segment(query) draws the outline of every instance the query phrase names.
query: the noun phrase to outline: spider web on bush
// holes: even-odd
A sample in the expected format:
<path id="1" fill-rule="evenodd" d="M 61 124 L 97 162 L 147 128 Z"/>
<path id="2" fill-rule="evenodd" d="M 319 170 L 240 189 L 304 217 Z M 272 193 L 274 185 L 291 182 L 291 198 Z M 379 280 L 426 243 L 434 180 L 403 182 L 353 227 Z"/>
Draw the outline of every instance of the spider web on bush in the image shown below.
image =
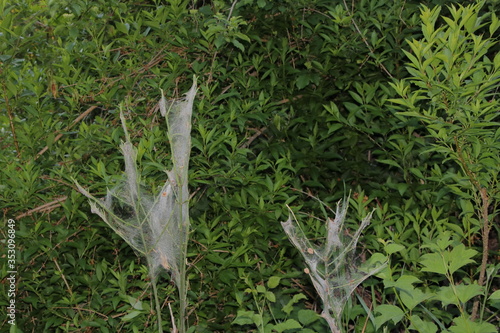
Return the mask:
<path id="1" fill-rule="evenodd" d="M 322 317 L 326 320 L 330 327 L 332 332 L 340 332 L 339 324 L 344 306 L 350 296 L 360 283 L 370 276 L 376 273 L 386 266 L 384 262 L 372 267 L 361 270 L 356 266 L 355 253 L 357 243 L 362 231 L 369 225 L 371 214 L 363 219 L 359 228 L 352 237 L 345 235 L 342 231 L 349 202 L 345 200 L 338 203 L 334 219 L 328 218 L 326 227 L 327 231 L 325 243 L 321 246 L 314 245 L 305 235 L 293 213 L 289 217 L 288 221 L 280 223 L 291 242 L 301 253 L 308 267 L 305 271 L 309 274 L 315 288 L 323 303 Z"/>
<path id="2" fill-rule="evenodd" d="M 172 170 L 167 171 L 168 178 L 159 193 L 155 195 L 146 191 L 137 169 L 137 150 L 131 143 L 123 114 L 120 115 L 126 138 L 120 147 L 124 157 L 125 165 L 125 178 L 113 188 L 108 190 L 106 197 L 102 200 L 97 199 L 77 183 L 78 190 L 89 198 L 92 212 L 98 215 L 135 250 L 137 254 L 147 259 L 150 275 L 154 281 L 162 268 L 169 272 L 177 286 L 181 285 L 180 266 L 185 265 L 183 252 L 187 243 L 190 224 L 188 206 L 189 197 L 188 188 L 188 169 L 191 141 L 190 137 L 192 108 L 196 90 L 195 81 L 184 100 L 167 103 L 163 94 L 159 103 L 161 114 L 166 117 L 168 126 L 168 135 L 171 148 L 173 165 Z"/>

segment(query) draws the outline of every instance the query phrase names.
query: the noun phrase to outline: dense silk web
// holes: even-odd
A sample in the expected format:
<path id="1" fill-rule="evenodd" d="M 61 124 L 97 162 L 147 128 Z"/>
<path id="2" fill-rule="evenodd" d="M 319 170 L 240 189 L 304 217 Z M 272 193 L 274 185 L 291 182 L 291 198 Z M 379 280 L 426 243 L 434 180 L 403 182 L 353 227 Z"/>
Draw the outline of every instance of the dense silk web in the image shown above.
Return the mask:
<path id="1" fill-rule="evenodd" d="M 190 224 L 189 213 L 188 170 L 191 145 L 191 120 L 193 103 L 197 88 L 195 80 L 191 88 L 186 94 L 185 99 L 167 103 L 163 93 L 159 104 L 161 114 L 166 117 L 173 165 L 172 169 L 166 172 L 168 177 L 160 192 L 155 195 L 146 190 L 137 168 L 137 150 L 131 143 L 123 114 L 120 115 L 126 138 L 120 147 L 124 157 L 125 167 L 125 178 L 109 191 L 104 199 L 97 199 L 77 183 L 78 190 L 89 199 L 92 212 L 98 215 L 135 250 L 137 254 L 146 258 L 153 287 L 156 295 L 156 278 L 163 268 L 168 271 L 179 290 L 181 297 L 181 308 L 186 306 L 185 299 L 186 283 L 185 279 L 186 251 Z"/>
<path id="2" fill-rule="evenodd" d="M 323 302 L 323 310 L 322 315 L 328 323 L 332 332 L 340 332 L 339 325 L 343 308 L 349 297 L 360 283 L 383 268 L 385 263 L 366 269 L 361 270 L 356 266 L 355 255 L 356 246 L 362 231 L 369 225 L 371 214 L 363 219 L 359 228 L 352 237 L 346 236 L 342 229 L 348 207 L 347 199 L 338 203 L 334 219 L 328 218 L 326 226 L 327 230 L 325 243 L 321 246 L 314 245 L 306 236 L 292 212 L 287 221 L 281 223 L 284 230 L 292 243 L 300 252 L 304 258 L 308 267 L 305 271 L 309 274 L 315 288 Z"/>

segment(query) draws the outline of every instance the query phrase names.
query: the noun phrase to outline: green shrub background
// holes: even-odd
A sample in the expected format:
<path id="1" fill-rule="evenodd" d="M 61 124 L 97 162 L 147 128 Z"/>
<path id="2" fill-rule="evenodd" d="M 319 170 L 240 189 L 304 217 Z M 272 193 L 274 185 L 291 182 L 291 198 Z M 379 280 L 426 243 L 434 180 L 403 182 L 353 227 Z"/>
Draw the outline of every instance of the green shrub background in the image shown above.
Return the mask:
<path id="1" fill-rule="evenodd" d="M 154 332 L 155 320 L 145 263 L 89 209 L 87 199 L 76 190 L 72 177 L 99 198 L 122 176 L 123 160 L 118 147 L 124 136 L 119 117 L 119 105 L 123 105 L 143 177 L 154 192 L 164 183 L 170 159 L 165 127 L 157 108 L 161 88 L 168 98 L 180 98 L 189 88 L 194 73 L 200 86 L 194 108 L 190 176 L 192 233 L 188 251 L 189 321 L 194 332 L 248 332 L 263 326 L 279 332 L 326 332 L 326 323 L 316 315 L 321 307 L 299 255 L 289 242 L 279 223 L 288 219 L 287 205 L 310 215 L 300 215 L 311 238 L 320 237 L 324 227 L 311 216 L 324 216 L 313 195 L 331 206 L 351 192 L 347 234 L 356 230 L 361 220 L 374 209 L 372 221 L 359 242 L 360 264 L 376 253 L 391 256 L 388 269 L 364 282 L 344 311 L 343 326 L 348 332 L 453 331 L 453 326 L 468 327 L 470 332 L 487 332 L 500 324 L 499 267 L 499 111 L 498 0 L 488 0 L 474 10 L 482 25 L 454 27 L 439 15 L 452 17 L 451 4 L 468 6 L 473 2 L 360 0 L 351 2 L 316 0 L 164 1 L 72 0 L 62 1 L 0 0 L 1 149 L 0 200 L 5 226 L 0 232 L 5 245 L 7 219 L 16 219 L 18 254 L 17 332 Z M 415 59 L 419 51 L 408 42 L 426 39 L 435 30 L 422 28 L 421 6 L 442 6 L 435 25 L 451 27 L 462 36 L 482 36 L 488 45 L 468 43 L 454 52 L 459 57 L 450 64 L 446 58 L 450 41 L 435 35 L 433 54 L 422 51 L 422 62 Z M 427 265 L 430 254 L 443 258 L 464 246 L 458 269 L 442 271 Z M 165 274 L 158 287 L 165 300 L 163 318 L 169 318 L 167 303 L 176 302 L 177 292 Z M 457 284 L 468 290 L 449 291 L 460 301 L 445 303 L 444 293 Z M 7 332 L 6 300 L 2 297 L 0 329 Z M 6 265 L 2 259 L 2 295 L 6 292 Z M 412 308 L 404 298 L 405 292 L 417 303 Z M 472 72 L 466 78 L 453 80 L 468 69 Z M 292 318 L 300 327 L 282 325 Z M 472 313 L 475 326 L 465 322 Z M 482 273 L 483 287 L 476 285 Z M 480 303 L 474 314 L 474 300 Z"/>

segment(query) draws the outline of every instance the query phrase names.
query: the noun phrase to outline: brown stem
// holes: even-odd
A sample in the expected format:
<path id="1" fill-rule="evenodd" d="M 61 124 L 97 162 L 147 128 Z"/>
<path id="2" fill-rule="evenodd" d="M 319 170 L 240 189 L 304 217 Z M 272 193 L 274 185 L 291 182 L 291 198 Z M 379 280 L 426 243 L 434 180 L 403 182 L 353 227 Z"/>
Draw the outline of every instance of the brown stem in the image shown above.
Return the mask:
<path id="1" fill-rule="evenodd" d="M 480 273 L 478 283 L 479 286 L 483 286 L 485 281 L 485 276 L 487 265 L 489 249 L 489 235 L 491 227 L 489 223 L 489 216 L 488 212 L 489 204 L 489 199 L 485 188 L 481 188 L 480 192 L 482 203 L 482 224 L 481 228 L 483 245 L 482 257 Z M 477 317 L 479 306 L 479 299 L 475 299 L 471 316 L 471 320 L 475 320 Z"/>
<path id="2" fill-rule="evenodd" d="M 68 131 L 75 125 L 84 118 L 92 111 L 96 108 L 98 107 L 96 106 L 91 106 L 84 112 L 77 117 L 70 125 L 66 127 L 64 131 Z M 49 149 L 49 146 L 47 145 L 40 151 L 39 151 L 35 157 L 35 161 L 37 159 Z M 57 142 L 63 135 L 64 134 L 60 133 L 54 138 L 53 143 Z"/>
<path id="3" fill-rule="evenodd" d="M 480 216 L 482 220 L 481 227 L 481 234 L 483 243 L 482 250 L 482 257 L 478 282 L 478 286 L 483 286 L 487 267 L 489 248 L 489 235 L 490 229 L 488 207 L 489 209 L 489 200 L 486 188 L 482 187 L 477 179 L 476 175 L 469 169 L 467 163 L 464 158 L 462 152 L 461 145 L 459 142 L 457 137 L 454 138 L 458 158 L 462 168 L 475 188 L 479 192 L 481 199 L 481 211 Z M 477 319 L 480 300 L 476 298 L 474 302 L 471 316 L 471 320 Z"/>
<path id="4" fill-rule="evenodd" d="M 351 21 L 353 24 L 357 32 L 361 37 L 363 42 L 364 42 L 371 54 L 369 57 L 373 57 L 373 58 L 377 63 L 382 70 L 391 78 L 393 78 L 393 76 L 381 62 L 376 59 L 371 55 L 375 54 L 375 52 L 369 43 L 367 39 L 363 34 L 354 19 L 354 16 L 349 9 L 346 0 L 343 0 L 344 6 L 348 15 L 352 16 Z"/>
<path id="5" fill-rule="evenodd" d="M 40 206 L 30 210 L 26 212 L 16 216 L 16 220 L 27 216 L 31 216 L 33 213 L 38 212 L 46 212 L 44 213 L 50 212 L 56 208 L 61 206 L 61 202 L 64 202 L 67 198 L 67 196 L 63 196 L 61 197 L 56 199 L 48 203 L 46 203 Z"/>

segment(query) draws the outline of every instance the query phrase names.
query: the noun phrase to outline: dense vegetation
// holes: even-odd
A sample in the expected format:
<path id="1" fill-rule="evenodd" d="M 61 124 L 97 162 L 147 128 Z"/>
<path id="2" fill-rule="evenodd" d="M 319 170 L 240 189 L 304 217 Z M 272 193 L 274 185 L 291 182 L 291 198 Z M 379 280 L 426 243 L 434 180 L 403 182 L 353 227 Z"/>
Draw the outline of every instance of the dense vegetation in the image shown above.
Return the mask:
<path id="1" fill-rule="evenodd" d="M 389 257 L 388 267 L 359 286 L 344 310 L 342 324 L 345 332 L 496 332 L 500 324 L 499 179 L 500 163 L 499 90 L 500 74 L 498 1 L 469 2 L 360 0 L 356 1 L 298 0 L 182 1 L 112 0 L 0 1 L 1 144 L 0 201 L 5 223 L 1 231 L 2 250 L 7 241 L 7 220 L 16 220 L 17 264 L 17 327 L 7 324 L 6 298 L 0 299 L 1 331 L 19 332 L 157 332 L 155 309 L 144 261 L 90 210 L 87 199 L 77 191 L 73 178 L 98 198 L 123 177 L 123 157 L 118 148 L 124 137 L 119 115 L 120 105 L 125 111 L 131 139 L 138 151 L 141 174 L 153 192 L 158 192 L 171 166 L 165 124 L 157 111 L 161 88 L 168 98 L 178 98 L 191 87 L 193 75 L 197 75 L 199 89 L 194 109 L 189 184 L 191 194 L 191 231 L 188 252 L 188 319 L 192 332 L 326 332 L 329 326 L 318 314 L 322 306 L 296 249 L 291 245 L 279 223 L 288 219 L 288 206 L 296 213 L 310 238 L 320 243 L 325 227 L 314 216 L 324 219 L 325 210 L 314 197 L 333 207 L 342 197 L 351 194 L 345 233 L 354 233 L 363 218 L 373 211 L 372 221 L 357 244 L 360 264 L 377 255 Z M 166 273 L 159 280 L 165 331 L 171 328 L 169 309 L 176 315 L 177 292 Z M 2 259 L 2 295 L 7 289 L 7 267 Z"/>

